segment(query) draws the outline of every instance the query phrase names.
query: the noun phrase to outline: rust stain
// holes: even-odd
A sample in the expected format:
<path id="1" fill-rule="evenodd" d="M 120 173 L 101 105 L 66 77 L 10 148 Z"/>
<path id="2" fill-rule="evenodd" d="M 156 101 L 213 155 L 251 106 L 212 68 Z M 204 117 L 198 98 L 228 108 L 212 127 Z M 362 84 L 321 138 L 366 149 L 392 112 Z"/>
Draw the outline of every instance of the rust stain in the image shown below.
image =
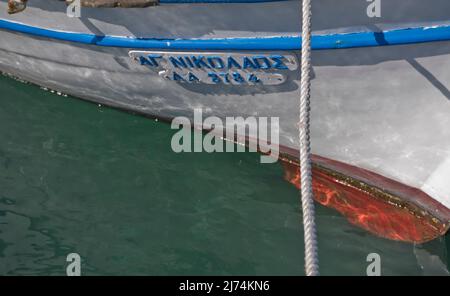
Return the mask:
<path id="1" fill-rule="evenodd" d="M 27 3 L 28 0 L 8 0 L 8 12 L 9 14 L 13 14 L 18 13 L 24 10 L 25 10 Z"/>

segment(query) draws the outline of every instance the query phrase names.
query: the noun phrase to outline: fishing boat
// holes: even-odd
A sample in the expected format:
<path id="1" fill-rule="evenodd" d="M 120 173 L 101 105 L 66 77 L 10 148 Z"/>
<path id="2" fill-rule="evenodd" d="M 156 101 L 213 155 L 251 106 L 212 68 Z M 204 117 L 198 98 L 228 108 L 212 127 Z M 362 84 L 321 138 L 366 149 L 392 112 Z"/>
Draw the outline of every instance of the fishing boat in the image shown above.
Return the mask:
<path id="1" fill-rule="evenodd" d="M 0 2 L 0 70 L 30 82 L 93 102 L 123 109 L 150 116 L 169 119 L 179 116 L 192 118 L 194 109 L 201 108 L 206 116 L 255 116 L 278 117 L 280 126 L 280 151 L 286 179 L 299 187 L 298 158 L 298 130 L 300 83 L 299 69 L 301 45 L 301 1 L 227 0 L 161 0 L 150 3 L 143 1 L 114 1 L 114 5 L 104 5 L 107 1 L 85 1 L 79 17 L 68 17 L 65 1 L 29 0 L 26 9 L 17 14 L 8 14 L 7 0 Z M 385 238 L 409 242 L 426 242 L 446 234 L 450 223 L 450 2 L 446 0 L 391 0 L 382 2 L 361 0 L 313 0 L 311 134 L 313 161 L 313 181 L 315 197 L 319 203 L 334 208 L 347 217 L 350 222 Z M 106 8 L 102 6 L 125 6 L 129 8 Z"/>

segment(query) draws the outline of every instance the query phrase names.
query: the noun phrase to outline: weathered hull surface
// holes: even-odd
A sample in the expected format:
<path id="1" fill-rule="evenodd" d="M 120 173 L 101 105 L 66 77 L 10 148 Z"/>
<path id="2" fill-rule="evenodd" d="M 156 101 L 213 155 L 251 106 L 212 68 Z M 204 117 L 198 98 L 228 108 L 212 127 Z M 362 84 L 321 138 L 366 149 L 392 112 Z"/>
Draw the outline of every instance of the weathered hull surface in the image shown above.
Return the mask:
<path id="1" fill-rule="evenodd" d="M 335 208 L 348 217 L 350 221 L 384 237 L 407 241 L 428 241 L 448 231 L 450 219 L 450 55 L 450 33 L 445 30 L 450 23 L 449 1 L 390 1 L 384 4 L 382 19 L 369 19 L 366 14 L 367 1 L 348 0 L 337 6 L 335 1 L 314 1 L 314 34 L 324 36 L 328 40 L 316 39 L 316 48 L 322 48 L 313 52 L 312 111 L 312 149 L 315 156 L 315 190 L 318 201 Z M 194 108 L 202 108 L 205 116 L 264 116 L 280 118 L 280 142 L 286 166 L 286 178 L 298 186 L 298 176 L 295 164 L 298 144 L 298 128 L 299 72 L 294 70 L 284 71 L 286 82 L 276 85 L 237 85 L 184 83 L 168 80 L 131 59 L 128 52 L 135 50 L 210 52 L 238 55 L 292 55 L 298 58 L 300 42 L 296 43 L 301 20 L 299 1 L 264 3 L 169 5 L 140 9 L 83 9 L 81 19 L 66 17 L 64 3 L 34 0 L 24 13 L 12 16 L 6 14 L 6 1 L 0 2 L 0 70 L 46 87 L 99 103 L 164 118 L 180 116 L 192 117 Z M 390 31 L 409 29 L 422 28 L 417 36 L 389 35 Z M 339 35 L 357 32 L 361 38 L 348 40 Z M 111 40 L 104 36 L 122 36 L 130 39 Z M 373 41 L 364 42 L 364 36 L 373 36 Z M 28 27 L 13 26 L 16 22 Z"/>

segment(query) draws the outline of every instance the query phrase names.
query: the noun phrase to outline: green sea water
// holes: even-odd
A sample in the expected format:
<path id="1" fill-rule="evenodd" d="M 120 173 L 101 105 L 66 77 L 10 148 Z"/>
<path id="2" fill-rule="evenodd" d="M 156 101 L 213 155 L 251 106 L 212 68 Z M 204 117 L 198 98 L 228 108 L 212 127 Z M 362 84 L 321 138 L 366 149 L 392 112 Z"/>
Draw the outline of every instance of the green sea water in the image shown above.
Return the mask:
<path id="1" fill-rule="evenodd" d="M 36 86 L 19 82 L 0 75 L 0 275 L 66 275 L 66 255 L 77 252 L 81 257 L 81 275 L 303 275 L 303 237 L 298 190 L 282 179 L 283 171 L 280 164 L 260 164 L 256 153 L 174 153 L 169 146 L 174 133 L 169 124 L 115 110 L 45 91 Z M 350 224 L 337 211 L 316 205 L 319 245 L 320 267 L 322 275 L 366 275 L 368 253 L 380 253 L 382 275 L 414 275 L 447 274 L 449 242 L 442 238 L 423 245 L 413 245 L 378 238 Z"/>

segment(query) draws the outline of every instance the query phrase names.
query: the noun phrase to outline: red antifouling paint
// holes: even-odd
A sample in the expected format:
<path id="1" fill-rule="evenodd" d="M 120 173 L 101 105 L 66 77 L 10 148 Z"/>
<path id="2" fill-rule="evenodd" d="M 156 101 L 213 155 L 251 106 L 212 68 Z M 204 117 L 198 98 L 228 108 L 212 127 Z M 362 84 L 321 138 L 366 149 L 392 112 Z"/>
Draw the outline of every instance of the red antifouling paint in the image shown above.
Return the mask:
<path id="1" fill-rule="evenodd" d="M 347 218 L 349 222 L 366 230 L 378 236 L 393 240 L 408 242 L 426 242 L 445 234 L 449 227 L 448 218 L 449 213 L 448 209 L 440 207 L 441 217 L 436 217 L 430 211 L 412 203 L 414 196 L 409 196 L 408 201 L 390 192 L 384 192 L 374 186 L 370 186 L 354 177 L 350 177 L 316 164 L 313 168 L 313 189 L 316 201 L 325 206 L 336 209 L 340 213 Z M 282 162 L 285 170 L 285 179 L 300 189 L 300 177 L 299 168 L 296 163 Z M 395 181 L 387 181 L 382 177 L 376 177 L 377 181 L 384 180 L 384 188 Z M 429 196 L 429 208 L 440 206 Z M 424 192 L 417 197 L 424 205 Z M 419 190 L 402 190 L 414 194 Z M 390 187 L 400 186 L 397 183 Z"/>

